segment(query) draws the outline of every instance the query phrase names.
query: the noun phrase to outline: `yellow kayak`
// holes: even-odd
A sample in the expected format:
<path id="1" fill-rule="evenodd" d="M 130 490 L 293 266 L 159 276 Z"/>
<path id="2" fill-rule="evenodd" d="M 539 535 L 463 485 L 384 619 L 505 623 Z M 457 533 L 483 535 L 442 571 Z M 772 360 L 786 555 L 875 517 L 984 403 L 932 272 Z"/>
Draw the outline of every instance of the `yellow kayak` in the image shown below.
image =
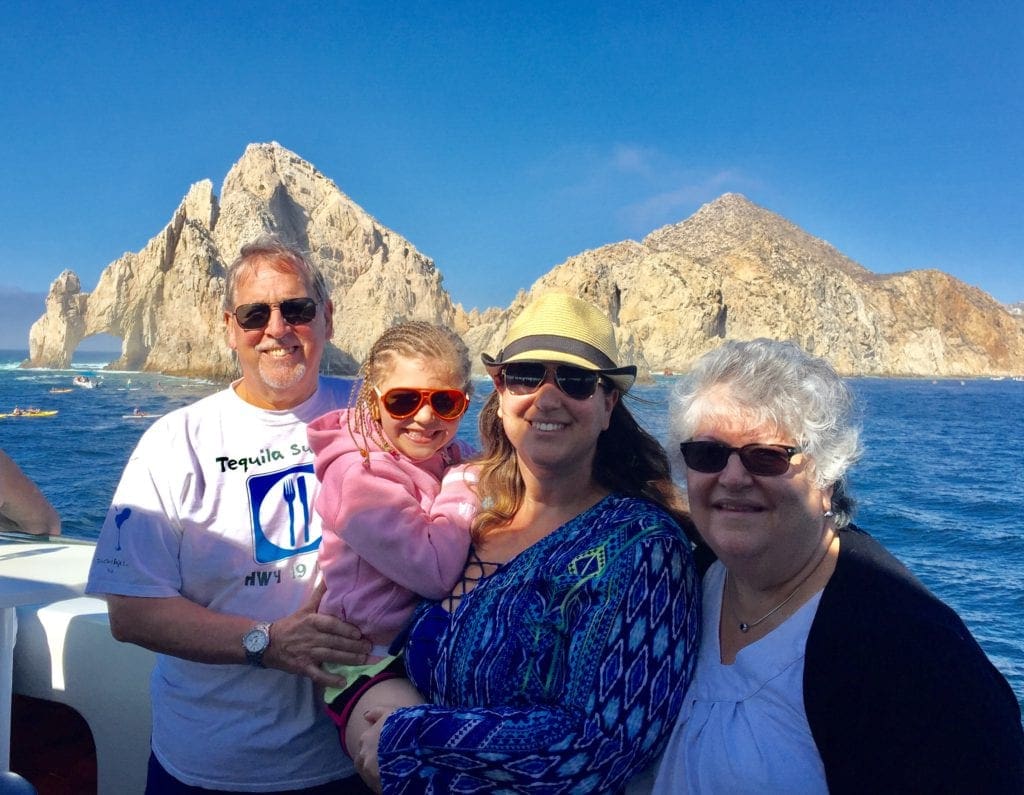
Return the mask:
<path id="1" fill-rule="evenodd" d="M 23 418 L 46 417 L 51 417 L 58 414 L 58 410 L 49 410 L 27 409 L 19 412 L 0 413 L 0 418 Z"/>

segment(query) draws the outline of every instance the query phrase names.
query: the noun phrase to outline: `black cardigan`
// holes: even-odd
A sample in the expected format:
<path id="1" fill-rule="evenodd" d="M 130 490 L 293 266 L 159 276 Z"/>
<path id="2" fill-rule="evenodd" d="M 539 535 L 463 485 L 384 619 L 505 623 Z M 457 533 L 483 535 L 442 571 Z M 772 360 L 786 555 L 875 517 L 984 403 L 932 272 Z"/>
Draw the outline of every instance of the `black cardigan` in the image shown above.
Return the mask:
<path id="1" fill-rule="evenodd" d="M 805 712 L 824 767 L 830 793 L 972 793 L 1024 793 L 1024 735 L 1019 704 L 1005 677 L 993 666 L 957 614 L 934 595 L 873 538 L 853 525 L 840 531 L 841 545 L 836 568 L 824 590 L 807 638 L 803 684 Z M 701 541 L 693 553 L 702 576 L 716 557 Z"/>
<path id="2" fill-rule="evenodd" d="M 824 589 L 807 641 L 804 677 L 805 710 L 815 742 L 823 760 L 830 793 L 1024 793 L 1024 734 L 1018 702 L 1006 680 L 991 663 L 956 613 L 933 594 L 873 538 L 854 527 L 843 531 L 836 569 Z"/>

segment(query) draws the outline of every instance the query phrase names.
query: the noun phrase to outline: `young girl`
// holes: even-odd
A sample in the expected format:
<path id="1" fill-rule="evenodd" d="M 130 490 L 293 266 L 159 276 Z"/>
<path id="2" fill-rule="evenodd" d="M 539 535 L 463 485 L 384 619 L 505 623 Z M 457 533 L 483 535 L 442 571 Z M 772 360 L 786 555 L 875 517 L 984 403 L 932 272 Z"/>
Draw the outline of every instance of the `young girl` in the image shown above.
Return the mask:
<path id="1" fill-rule="evenodd" d="M 470 541 L 469 527 L 479 505 L 472 487 L 476 474 L 461 463 L 471 450 L 454 438 L 467 407 L 471 385 L 469 354 L 462 340 L 451 330 L 423 322 L 407 322 L 388 329 L 373 345 L 361 369 L 362 382 L 351 407 L 326 413 L 307 426 L 316 474 L 322 483 L 314 506 L 323 519 L 323 538 L 318 560 L 327 586 L 319 609 L 353 623 L 375 646 L 365 666 L 327 666 L 331 671 L 345 675 L 350 685 L 344 698 L 332 687 L 324 695 L 329 705 L 337 699 L 334 719 L 344 727 L 345 705 L 358 677 L 374 675 L 394 661 L 388 647 L 406 624 L 421 597 L 439 599 L 448 595 L 463 573 Z"/>

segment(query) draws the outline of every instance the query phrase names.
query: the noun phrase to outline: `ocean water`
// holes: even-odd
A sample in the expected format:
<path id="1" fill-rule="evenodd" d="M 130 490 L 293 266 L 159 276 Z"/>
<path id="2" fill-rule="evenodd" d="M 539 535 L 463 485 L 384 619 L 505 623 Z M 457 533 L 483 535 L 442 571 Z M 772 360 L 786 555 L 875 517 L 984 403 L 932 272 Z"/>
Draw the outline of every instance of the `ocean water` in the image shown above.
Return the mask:
<path id="1" fill-rule="evenodd" d="M 857 523 L 877 537 L 941 598 L 957 610 L 1024 703 L 1024 561 L 1024 449 L 1019 442 L 1020 417 L 1024 415 L 1024 381 L 855 379 L 851 383 L 861 402 L 865 455 L 850 475 L 851 489 L 858 502 Z M 66 536 L 95 539 L 121 471 L 135 443 L 153 419 L 124 418 L 138 408 L 149 414 L 163 414 L 221 388 L 209 382 L 150 374 L 105 371 L 103 354 L 81 354 L 70 370 L 20 370 L 17 365 L 27 356 L 25 351 L 0 351 L 0 414 L 16 406 L 58 410 L 54 417 L 0 419 L 0 445 L 38 485 L 60 512 Z M 631 409 L 657 438 L 664 438 L 671 378 L 658 377 L 653 384 L 636 387 Z M 475 416 L 489 387 L 483 379 L 459 434 L 469 441 L 475 440 Z M 90 390 L 72 386 L 72 378 L 83 373 L 102 379 L 101 387 Z M 73 390 L 51 394 L 52 388 Z"/>

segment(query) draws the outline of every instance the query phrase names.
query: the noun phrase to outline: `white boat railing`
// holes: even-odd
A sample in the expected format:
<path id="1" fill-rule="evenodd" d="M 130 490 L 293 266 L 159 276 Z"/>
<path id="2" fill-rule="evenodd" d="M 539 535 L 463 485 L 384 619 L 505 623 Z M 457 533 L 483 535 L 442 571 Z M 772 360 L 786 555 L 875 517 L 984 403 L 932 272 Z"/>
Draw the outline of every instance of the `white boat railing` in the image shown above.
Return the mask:
<path id="1" fill-rule="evenodd" d="M 10 770 L 11 693 L 62 703 L 76 710 L 88 723 L 96 747 L 98 795 L 118 795 L 144 791 L 151 722 L 149 679 L 155 658 L 152 652 L 112 639 L 105 601 L 83 595 L 94 546 L 91 542 L 0 533 L 0 636 L 4 644 L 0 656 L 0 771 Z"/>

